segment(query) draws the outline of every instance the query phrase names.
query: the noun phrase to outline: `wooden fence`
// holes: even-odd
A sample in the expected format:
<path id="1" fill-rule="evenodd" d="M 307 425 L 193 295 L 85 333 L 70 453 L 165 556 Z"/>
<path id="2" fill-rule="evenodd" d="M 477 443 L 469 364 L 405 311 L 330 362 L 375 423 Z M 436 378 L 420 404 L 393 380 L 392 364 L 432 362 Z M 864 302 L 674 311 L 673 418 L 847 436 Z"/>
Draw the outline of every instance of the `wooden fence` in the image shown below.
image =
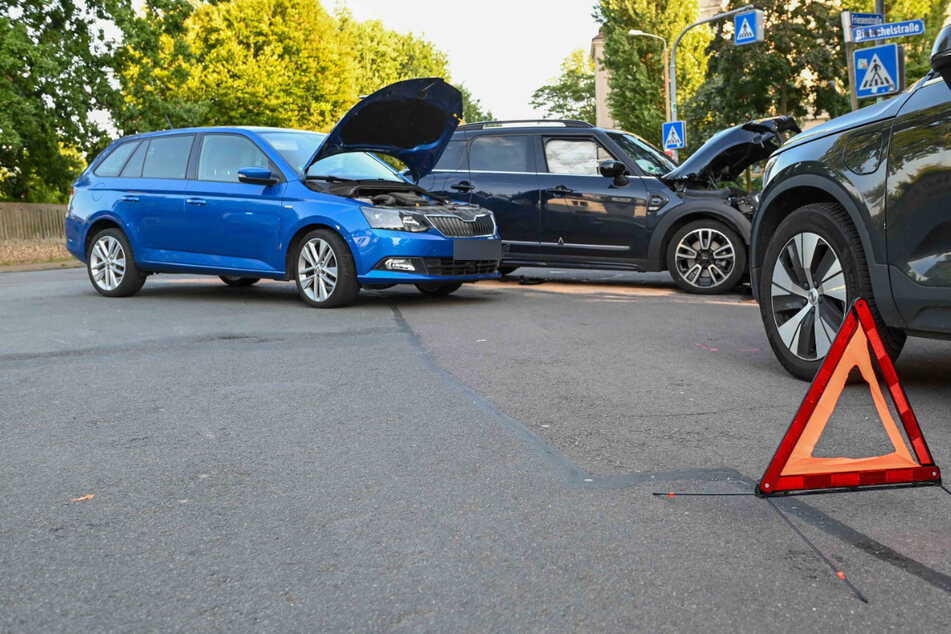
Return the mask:
<path id="1" fill-rule="evenodd" d="M 64 240 L 64 221 L 67 205 L 50 204 L 14 203 L 0 202 L 0 242 Z"/>

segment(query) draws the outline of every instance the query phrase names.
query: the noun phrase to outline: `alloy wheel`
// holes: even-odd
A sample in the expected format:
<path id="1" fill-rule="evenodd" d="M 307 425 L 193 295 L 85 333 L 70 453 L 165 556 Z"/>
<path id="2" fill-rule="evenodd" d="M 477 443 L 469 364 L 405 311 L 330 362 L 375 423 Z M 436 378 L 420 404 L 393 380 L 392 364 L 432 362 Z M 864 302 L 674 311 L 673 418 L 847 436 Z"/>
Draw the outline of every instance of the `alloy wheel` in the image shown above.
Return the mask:
<path id="1" fill-rule="evenodd" d="M 675 252 L 675 261 L 678 273 L 688 284 L 700 288 L 708 288 L 722 283 L 729 278 L 736 265 L 736 252 L 732 243 L 726 235 L 714 228 L 698 228 L 685 235 L 678 243 Z"/>
<path id="2" fill-rule="evenodd" d="M 331 295 L 336 287 L 338 271 L 336 254 L 328 242 L 320 238 L 313 238 L 301 246 L 297 269 L 301 287 L 306 295 L 312 300 L 318 302 L 323 302 Z"/>
<path id="3" fill-rule="evenodd" d="M 90 253 L 90 270 L 95 284 L 105 291 L 113 291 L 121 284 L 126 270 L 126 256 L 121 244 L 116 238 L 110 235 L 105 235 L 96 241 Z"/>
<path id="4" fill-rule="evenodd" d="M 828 352 L 847 311 L 847 293 L 846 282 L 839 258 L 829 243 L 816 233 L 804 232 L 793 236 L 780 251 L 773 269 L 770 294 L 773 315 L 781 340 L 788 350 L 801 359 L 811 361 L 824 358 Z"/>

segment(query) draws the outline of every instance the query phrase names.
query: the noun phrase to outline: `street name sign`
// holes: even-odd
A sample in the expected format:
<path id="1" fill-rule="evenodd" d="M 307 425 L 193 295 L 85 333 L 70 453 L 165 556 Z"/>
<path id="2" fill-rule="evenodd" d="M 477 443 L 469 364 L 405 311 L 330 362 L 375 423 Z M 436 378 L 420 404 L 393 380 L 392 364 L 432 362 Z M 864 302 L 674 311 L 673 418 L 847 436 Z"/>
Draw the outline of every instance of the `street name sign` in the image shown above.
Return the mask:
<path id="1" fill-rule="evenodd" d="M 755 10 L 747 13 L 737 14 L 734 18 L 734 45 L 740 45 L 751 44 L 763 41 L 764 29 L 764 15 L 762 10 Z"/>
<path id="2" fill-rule="evenodd" d="M 863 98 L 876 97 L 896 93 L 900 90 L 898 48 L 895 43 L 857 50 L 853 54 L 853 61 L 855 69 L 856 98 Z"/>
<path id="3" fill-rule="evenodd" d="M 854 21 L 852 32 L 854 42 L 861 42 L 909 36 L 921 35 L 925 33 L 925 25 L 924 21 L 920 19 L 906 21 L 868 26 L 854 27 Z"/>
<path id="4" fill-rule="evenodd" d="M 883 14 L 873 13 L 860 13 L 850 12 L 850 24 L 851 28 L 863 27 L 879 25 L 884 23 L 884 18 Z"/>
<path id="5" fill-rule="evenodd" d="M 675 121 L 662 124 L 662 130 L 663 146 L 664 150 L 673 150 L 680 149 L 685 147 L 685 132 L 684 121 Z"/>

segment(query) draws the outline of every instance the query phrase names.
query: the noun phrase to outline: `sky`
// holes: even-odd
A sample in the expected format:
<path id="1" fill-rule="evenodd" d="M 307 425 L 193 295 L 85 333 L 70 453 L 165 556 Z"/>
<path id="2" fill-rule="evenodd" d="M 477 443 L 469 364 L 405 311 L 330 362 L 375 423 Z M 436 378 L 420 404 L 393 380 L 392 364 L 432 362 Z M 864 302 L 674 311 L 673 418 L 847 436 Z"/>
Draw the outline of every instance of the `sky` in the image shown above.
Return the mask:
<path id="1" fill-rule="evenodd" d="M 575 47 L 589 51 L 591 39 L 597 34 L 599 26 L 591 16 L 595 0 L 486 0 L 457 3 L 435 0 L 339 0 L 335 5 L 348 7 L 359 20 L 379 18 L 386 27 L 404 33 L 411 32 L 432 42 L 448 56 L 452 82 L 465 84 L 475 98 L 496 117 L 506 119 L 539 117 L 541 113 L 536 112 L 528 105 L 532 92 L 558 75 L 561 62 Z"/>

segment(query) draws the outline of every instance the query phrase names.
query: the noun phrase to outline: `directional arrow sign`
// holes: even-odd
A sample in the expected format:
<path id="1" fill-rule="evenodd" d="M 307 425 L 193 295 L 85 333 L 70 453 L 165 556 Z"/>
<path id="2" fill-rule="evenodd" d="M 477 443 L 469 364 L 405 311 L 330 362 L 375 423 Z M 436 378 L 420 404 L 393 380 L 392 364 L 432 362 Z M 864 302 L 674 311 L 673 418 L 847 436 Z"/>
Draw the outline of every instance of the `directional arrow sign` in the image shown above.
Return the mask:
<path id="1" fill-rule="evenodd" d="M 734 45 L 744 45 L 763 41 L 764 30 L 763 25 L 763 12 L 760 10 L 753 11 L 736 15 L 734 19 Z"/>
<path id="2" fill-rule="evenodd" d="M 908 36 L 921 35 L 925 33 L 925 25 L 924 21 L 920 19 L 914 20 L 854 28 L 852 31 L 854 42 L 860 42 Z"/>
<path id="3" fill-rule="evenodd" d="M 685 147 L 685 140 L 684 121 L 668 122 L 663 124 L 662 129 L 663 146 L 665 151 L 679 149 Z"/>
<path id="4" fill-rule="evenodd" d="M 898 51 L 896 43 L 853 51 L 856 79 L 856 94 L 858 98 L 876 97 L 895 93 L 899 91 L 899 76 Z"/>

